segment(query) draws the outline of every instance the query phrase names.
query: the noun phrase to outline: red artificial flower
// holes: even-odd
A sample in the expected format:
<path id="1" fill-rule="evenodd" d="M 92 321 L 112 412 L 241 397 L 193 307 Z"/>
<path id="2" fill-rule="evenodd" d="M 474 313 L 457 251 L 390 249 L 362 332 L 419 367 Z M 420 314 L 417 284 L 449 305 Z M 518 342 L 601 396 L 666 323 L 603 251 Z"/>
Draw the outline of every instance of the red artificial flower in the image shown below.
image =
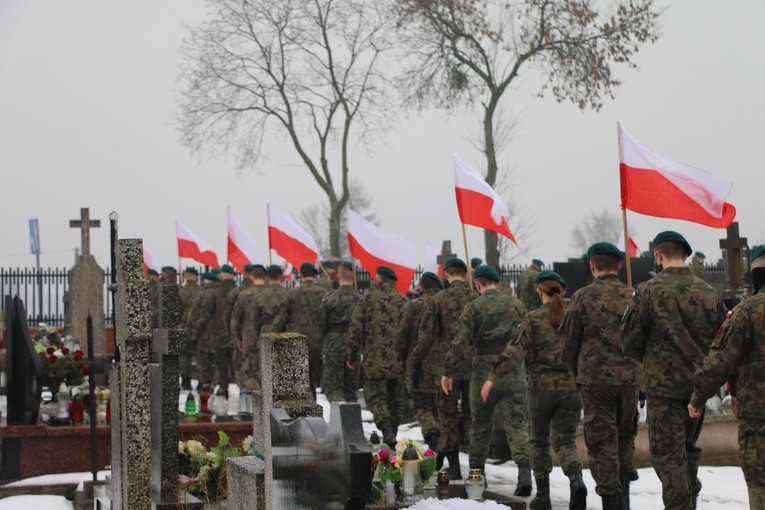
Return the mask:
<path id="1" fill-rule="evenodd" d="M 437 453 L 437 452 L 430 448 L 428 448 L 424 453 L 424 457 L 430 457 L 438 454 Z"/>
<path id="2" fill-rule="evenodd" d="M 55 355 L 52 355 L 48 356 L 48 361 L 51 363 L 53 363 L 57 361 L 57 357 Z"/>
<path id="3" fill-rule="evenodd" d="M 81 363 L 77 363 L 77 365 L 76 365 L 79 370 L 82 370 L 85 366 L 85 365 Z"/>
<path id="4" fill-rule="evenodd" d="M 73 355 L 75 361 L 79 361 L 85 357 L 84 352 L 80 350 L 76 350 Z"/>
<path id="5" fill-rule="evenodd" d="M 49 355 L 53 355 L 56 349 L 53 347 L 49 347 L 46 349 L 46 353 Z"/>
<path id="6" fill-rule="evenodd" d="M 67 348 L 62 346 L 61 351 L 65 356 L 69 354 L 70 350 Z"/>
<path id="7" fill-rule="evenodd" d="M 88 376 L 89 374 L 89 370 L 87 366 L 83 366 L 81 369 L 83 376 Z"/>
<path id="8" fill-rule="evenodd" d="M 387 449 L 380 449 L 377 453 L 379 458 L 381 462 L 386 462 L 389 458 L 389 453 Z"/>

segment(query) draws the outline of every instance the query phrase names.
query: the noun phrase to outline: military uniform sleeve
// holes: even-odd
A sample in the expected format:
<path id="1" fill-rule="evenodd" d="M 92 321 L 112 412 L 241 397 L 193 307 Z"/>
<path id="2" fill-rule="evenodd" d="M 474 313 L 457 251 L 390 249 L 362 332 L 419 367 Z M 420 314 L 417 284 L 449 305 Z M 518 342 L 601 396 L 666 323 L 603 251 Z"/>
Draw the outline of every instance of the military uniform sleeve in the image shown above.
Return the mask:
<path id="1" fill-rule="evenodd" d="M 347 360 L 352 362 L 358 360 L 358 352 L 361 347 L 361 343 L 364 336 L 365 324 L 366 320 L 365 313 L 367 300 L 365 295 L 360 300 L 352 313 L 348 331 L 347 344 Z"/>
<path id="2" fill-rule="evenodd" d="M 640 286 L 635 292 L 632 300 L 626 309 L 620 325 L 620 339 L 621 347 L 625 355 L 630 357 L 641 363 L 643 362 L 646 348 L 646 342 L 650 329 L 650 294 L 646 291 L 641 291 Z"/>
<path id="3" fill-rule="evenodd" d="M 291 313 L 292 294 L 288 294 L 286 298 L 282 303 L 272 323 L 273 331 L 279 333 L 286 332 L 288 323 Z"/>
<path id="4" fill-rule="evenodd" d="M 747 334 L 749 330 L 749 315 L 747 309 L 739 307 L 733 313 L 725 322 L 713 341 L 709 352 L 702 365 L 694 374 L 694 392 L 689 402 L 697 409 L 703 408 L 707 399 L 714 395 L 728 378 L 730 374 L 737 372 L 746 355 L 749 339 Z"/>
<path id="5" fill-rule="evenodd" d="M 450 378 L 455 378 L 466 355 L 472 347 L 474 328 L 474 314 L 472 306 L 466 306 L 461 315 L 459 321 L 458 331 L 450 345 L 444 360 L 443 369 L 444 375 Z"/>
<path id="6" fill-rule="evenodd" d="M 581 345 L 583 334 L 582 314 L 584 309 L 580 294 L 573 296 L 565 312 L 557 333 L 561 339 L 562 345 L 562 357 L 572 375 L 576 378 L 578 371 L 578 361 L 581 349 Z"/>
<path id="7" fill-rule="evenodd" d="M 259 297 L 257 297 L 253 306 L 252 307 L 252 316 L 253 326 L 256 338 L 259 338 L 263 327 L 263 320 L 262 305 Z"/>
<path id="8" fill-rule="evenodd" d="M 243 305 L 242 293 L 240 292 L 234 304 L 231 315 L 230 324 L 230 329 L 233 342 L 238 342 L 242 341 L 242 325 L 244 320 Z"/>
<path id="9" fill-rule="evenodd" d="M 510 372 L 521 364 L 524 360 L 525 354 L 528 350 L 530 343 L 528 336 L 528 325 L 526 320 L 519 327 L 516 333 L 509 340 L 504 350 L 498 357 L 488 375 L 487 380 L 494 381 L 496 377 L 500 377 Z"/>
<path id="10" fill-rule="evenodd" d="M 199 302 L 196 308 L 197 314 L 192 323 L 195 334 L 195 338 L 204 329 L 212 318 L 215 312 L 215 296 L 210 292 L 203 292 L 198 298 Z"/>
<path id="11" fill-rule="evenodd" d="M 419 323 L 419 329 L 416 344 L 410 355 L 412 365 L 421 365 L 429 353 L 434 343 L 437 336 L 437 306 L 434 299 L 426 308 L 423 313 Z"/>
<path id="12" fill-rule="evenodd" d="M 329 294 L 325 294 L 319 307 L 317 310 L 316 320 L 319 334 L 323 337 L 327 333 L 328 329 L 327 314 L 328 298 Z"/>
<path id="13" fill-rule="evenodd" d="M 415 312 L 415 308 L 410 300 L 404 307 L 398 324 L 396 329 L 395 340 L 395 349 L 401 361 L 405 362 L 409 349 L 409 336 L 412 329 Z"/>

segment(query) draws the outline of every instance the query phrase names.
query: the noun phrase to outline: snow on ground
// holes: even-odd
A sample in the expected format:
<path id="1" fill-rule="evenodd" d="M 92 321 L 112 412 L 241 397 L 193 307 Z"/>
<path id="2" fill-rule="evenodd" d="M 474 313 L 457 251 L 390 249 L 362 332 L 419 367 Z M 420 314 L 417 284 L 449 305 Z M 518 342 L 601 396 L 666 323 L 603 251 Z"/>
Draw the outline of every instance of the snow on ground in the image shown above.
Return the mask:
<path id="1" fill-rule="evenodd" d="M 74 510 L 73 503 L 62 496 L 58 496 L 42 495 L 38 496 L 34 495 L 16 496 L 0 499 L 0 510 Z"/>

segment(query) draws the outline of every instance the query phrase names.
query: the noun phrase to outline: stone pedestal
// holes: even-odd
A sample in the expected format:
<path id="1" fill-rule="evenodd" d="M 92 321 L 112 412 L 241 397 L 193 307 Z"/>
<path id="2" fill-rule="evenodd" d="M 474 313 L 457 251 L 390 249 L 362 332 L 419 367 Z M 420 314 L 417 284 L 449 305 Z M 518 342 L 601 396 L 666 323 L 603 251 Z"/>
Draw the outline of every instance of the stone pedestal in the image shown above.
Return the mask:
<path id="1" fill-rule="evenodd" d="M 67 312 L 71 317 L 71 331 L 66 331 L 82 346 L 84 351 L 87 351 L 87 331 L 86 320 L 89 313 L 93 319 L 94 355 L 97 356 L 105 354 L 105 324 L 103 291 L 104 279 L 104 271 L 98 264 L 92 255 L 88 254 L 79 256 L 76 265 L 69 271 L 69 288 L 67 298 L 68 307 Z"/>

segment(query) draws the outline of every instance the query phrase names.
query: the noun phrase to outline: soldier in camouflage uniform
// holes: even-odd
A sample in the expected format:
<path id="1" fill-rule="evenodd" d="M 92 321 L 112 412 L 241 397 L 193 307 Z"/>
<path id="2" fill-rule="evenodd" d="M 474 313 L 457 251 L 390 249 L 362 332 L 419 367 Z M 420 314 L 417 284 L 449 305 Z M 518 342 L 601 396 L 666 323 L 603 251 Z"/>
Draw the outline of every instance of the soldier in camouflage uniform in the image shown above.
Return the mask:
<path id="1" fill-rule="evenodd" d="M 287 295 L 287 290 L 282 286 L 283 270 L 278 264 L 266 267 L 266 287 L 261 291 L 255 294 L 250 309 L 246 314 L 246 321 L 251 321 L 254 333 L 254 345 L 248 347 L 246 338 L 243 339 L 246 360 L 245 365 L 247 369 L 247 380 L 256 379 L 260 382 L 260 336 L 264 333 L 273 332 L 273 322 Z"/>
<path id="2" fill-rule="evenodd" d="M 217 312 L 220 316 L 220 320 L 224 328 L 224 336 L 218 343 L 215 353 L 214 362 L 218 374 L 219 374 L 217 382 L 220 386 L 223 395 L 228 396 L 228 386 L 234 373 L 233 360 L 233 355 L 234 345 L 229 328 L 231 315 L 233 304 L 230 300 L 230 295 L 237 290 L 236 277 L 236 269 L 228 263 L 220 267 L 219 276 L 219 290 L 223 305 Z"/>
<path id="3" fill-rule="evenodd" d="M 146 276 L 148 283 L 149 298 L 150 304 L 152 330 L 159 328 L 159 297 L 160 293 L 159 289 L 160 281 L 160 274 L 154 269 L 148 269 Z"/>
<path id="4" fill-rule="evenodd" d="M 184 272 L 184 277 L 185 283 L 179 290 L 179 296 L 181 304 L 181 327 L 190 332 L 191 307 L 192 303 L 196 297 L 201 292 L 202 288 L 197 282 L 198 274 L 198 270 L 192 267 L 187 267 Z M 190 336 L 184 348 L 184 350 L 179 359 L 179 364 L 181 379 L 181 388 L 184 390 L 191 390 L 191 380 L 194 376 L 192 364 L 193 355 L 196 351 L 196 343 Z"/>
<path id="5" fill-rule="evenodd" d="M 228 343 L 228 328 L 223 323 L 223 313 L 225 309 L 225 298 L 221 290 L 221 286 L 218 280 L 218 274 L 211 272 L 207 272 L 202 274 L 203 282 L 202 290 L 192 303 L 189 335 L 197 344 L 198 373 L 200 389 L 212 390 L 213 383 L 220 383 L 222 388 L 227 388 L 228 381 L 226 374 L 218 373 L 216 378 L 216 370 L 228 365 L 216 363 L 216 357 L 219 350 L 224 349 Z"/>
<path id="6" fill-rule="evenodd" d="M 234 380 L 240 389 L 244 387 L 244 381 L 243 358 L 240 351 L 237 347 L 241 339 L 241 321 L 244 317 L 241 313 L 241 309 L 238 310 L 239 316 L 235 317 L 234 313 L 239 296 L 246 290 L 252 288 L 253 284 L 252 277 L 253 264 L 248 263 L 244 265 L 242 274 L 243 278 L 241 285 L 236 287 L 230 291 L 227 297 L 227 315 L 232 348 L 232 372 Z M 234 330 L 235 326 L 237 329 L 236 335 Z"/>
<path id="7" fill-rule="evenodd" d="M 317 326 L 322 337 L 323 361 L 323 391 L 329 402 L 356 402 L 357 382 L 354 371 L 346 366 L 348 329 L 352 314 L 361 296 L 353 285 L 353 267 L 351 263 L 346 261 L 341 263 L 338 272 L 339 287 L 326 293 L 317 313 Z"/>
<path id="8" fill-rule="evenodd" d="M 238 295 L 231 314 L 230 327 L 231 335 L 234 342 L 234 353 L 235 367 L 239 367 L 241 373 L 237 373 L 237 383 L 241 388 L 259 390 L 261 389 L 259 355 L 259 346 L 257 342 L 260 332 L 255 330 L 254 309 L 258 294 L 266 288 L 266 268 L 259 264 L 253 264 L 249 271 L 250 278 L 252 283 Z"/>
<path id="9" fill-rule="evenodd" d="M 333 261 L 328 260 L 320 263 L 321 275 L 318 280 L 317 284 L 326 289 L 327 291 L 335 289 L 338 287 L 338 265 Z"/>
<path id="10" fill-rule="evenodd" d="M 596 482 L 596 493 L 603 499 L 603 508 L 629 509 L 629 483 L 638 478 L 633 463 L 638 416 L 637 408 L 638 394 L 637 378 L 639 365 L 623 353 L 619 341 L 619 328 L 621 319 L 633 293 L 632 289 L 619 281 L 617 275 L 623 259 L 623 253 L 612 243 L 595 243 L 589 248 L 587 256 L 594 282 L 573 294 L 559 330 L 563 345 L 563 357 L 581 390 L 585 413 L 583 430 L 588 451 L 591 473 Z"/>
<path id="11" fill-rule="evenodd" d="M 702 418 L 706 400 L 716 393 L 726 380 L 730 380 L 737 393 L 733 396 L 737 401 L 735 409 L 739 424 L 738 437 L 742 469 L 748 488 L 750 510 L 760 510 L 765 508 L 765 463 L 761 454 L 765 449 L 765 290 L 765 245 L 754 246 L 752 253 L 752 276 L 754 295 L 736 306 L 728 317 L 712 343 L 711 348 L 701 367 L 695 372 L 692 398 L 689 405 L 689 412 L 692 418 Z"/>
<path id="12" fill-rule="evenodd" d="M 692 252 L 690 245 L 679 233 L 668 231 L 657 235 L 653 242 L 656 263 L 663 268 L 658 276 L 640 285 L 626 311 L 620 329 L 620 338 L 624 352 L 643 364 L 642 388 L 647 395 L 647 421 L 652 462 L 662 485 L 662 497 L 666 510 L 691 510 L 702 487 L 697 477 L 700 451 L 696 444 L 703 420 L 693 420 L 688 415 L 687 406 L 692 393 L 693 374 L 698 369 L 708 352 L 710 344 L 725 317 L 725 309 L 721 298 L 715 290 L 702 280 L 692 275 L 685 265 L 685 260 Z"/>
<path id="13" fill-rule="evenodd" d="M 309 353 L 309 381 L 314 399 L 316 399 L 316 388 L 320 385 L 322 369 L 322 338 L 317 325 L 317 315 L 319 307 L 326 293 L 326 289 L 316 284 L 318 270 L 314 264 L 306 262 L 300 266 L 301 281 L 299 286 L 292 288 L 289 292 L 273 323 L 274 332 L 296 332 L 306 336 Z"/>
<path id="14" fill-rule="evenodd" d="M 537 494 L 528 507 L 537 510 L 551 510 L 549 475 L 552 470 L 552 459 L 550 453 L 552 431 L 553 447 L 560 464 L 570 481 L 570 496 L 569 509 L 582 510 L 586 508 L 587 490 L 582 478 L 582 468 L 575 442 L 577 428 L 580 420 L 582 401 L 574 380 L 563 360 L 562 346 L 556 331 L 563 317 L 565 306 L 563 300 L 566 290 L 566 284 L 562 277 L 555 272 L 543 271 L 536 277 L 537 291 L 543 306 L 525 315 L 518 332 L 497 359 L 481 391 L 481 398 L 485 403 L 489 399 L 494 379 L 503 376 L 525 362 L 528 374 L 531 462 L 537 487 Z"/>
<path id="15" fill-rule="evenodd" d="M 424 378 L 431 379 L 436 389 L 436 404 L 438 424 L 441 436 L 438 450 L 439 454 L 438 463 L 439 470 L 445 456 L 449 463 L 450 478 L 454 480 L 462 479 L 459 462 L 460 442 L 468 443 L 471 425 L 470 393 L 469 389 L 471 368 L 467 360 L 463 361 L 458 374 L 453 374 L 452 391 L 447 395 L 440 391 L 440 379 L 443 372 L 443 364 L 446 353 L 458 330 L 460 315 L 466 303 L 477 297 L 477 293 L 470 288 L 466 281 L 467 265 L 460 258 L 450 258 L 444 265 L 445 280 L 449 283 L 448 287 L 437 294 L 423 312 L 417 344 L 410 354 L 412 373 L 421 372 Z"/>
<path id="16" fill-rule="evenodd" d="M 364 376 L 364 396 L 367 408 L 372 412 L 377 426 L 383 434 L 383 442 L 392 448 L 395 447 L 397 430 L 402 414 L 403 385 L 402 381 L 403 371 L 399 355 L 395 349 L 395 330 L 407 299 L 398 292 L 395 286 L 398 277 L 392 268 L 381 266 L 376 269 L 377 289 L 360 299 L 353 313 L 348 332 L 347 367 L 355 370 L 359 352 L 363 354 Z"/>
<path id="17" fill-rule="evenodd" d="M 459 319 L 458 331 L 448 350 L 444 361 L 441 388 L 446 395 L 453 390 L 452 379 L 461 373 L 464 359 L 470 360 L 472 364 L 472 374 L 470 384 L 470 400 L 473 421 L 470 434 L 469 459 L 470 468 L 484 471 L 485 461 L 488 455 L 495 409 L 501 413 L 504 428 L 513 457 L 519 469 L 515 493 L 519 496 L 529 496 L 532 490 L 526 417 L 527 384 L 524 365 L 520 364 L 506 374 L 496 377 L 493 382 L 493 388 L 486 402 L 481 401 L 481 390 L 499 354 L 504 350 L 511 338 L 515 335 L 525 313 L 525 309 L 520 301 L 499 291 L 500 274 L 492 267 L 484 265 L 474 271 L 474 280 L 480 296 L 467 303 Z"/>
<path id="18" fill-rule="evenodd" d="M 531 265 L 525 270 L 520 275 L 516 289 L 516 294 L 523 304 L 528 312 L 539 307 L 540 303 L 536 291 L 536 286 L 534 282 L 541 269 L 544 264 L 540 259 L 533 259 Z"/>
<path id="19" fill-rule="evenodd" d="M 705 260 L 706 256 L 701 252 L 697 251 L 694 254 L 690 268 L 691 272 L 696 276 L 708 282 L 709 275 L 704 265 Z"/>
<path id="20" fill-rule="evenodd" d="M 410 355 L 417 342 L 420 329 L 420 323 L 424 310 L 428 307 L 435 296 L 443 287 L 437 275 L 431 272 L 424 272 L 419 283 L 420 297 L 410 301 L 404 307 L 397 331 L 397 338 L 396 349 L 402 357 L 401 361 L 405 368 L 405 380 L 410 406 L 420 426 L 425 440 L 430 448 L 437 450 L 440 437 L 440 433 L 436 419 L 435 398 L 437 388 L 434 383 L 434 377 L 424 378 L 421 367 L 415 372 Z"/>

